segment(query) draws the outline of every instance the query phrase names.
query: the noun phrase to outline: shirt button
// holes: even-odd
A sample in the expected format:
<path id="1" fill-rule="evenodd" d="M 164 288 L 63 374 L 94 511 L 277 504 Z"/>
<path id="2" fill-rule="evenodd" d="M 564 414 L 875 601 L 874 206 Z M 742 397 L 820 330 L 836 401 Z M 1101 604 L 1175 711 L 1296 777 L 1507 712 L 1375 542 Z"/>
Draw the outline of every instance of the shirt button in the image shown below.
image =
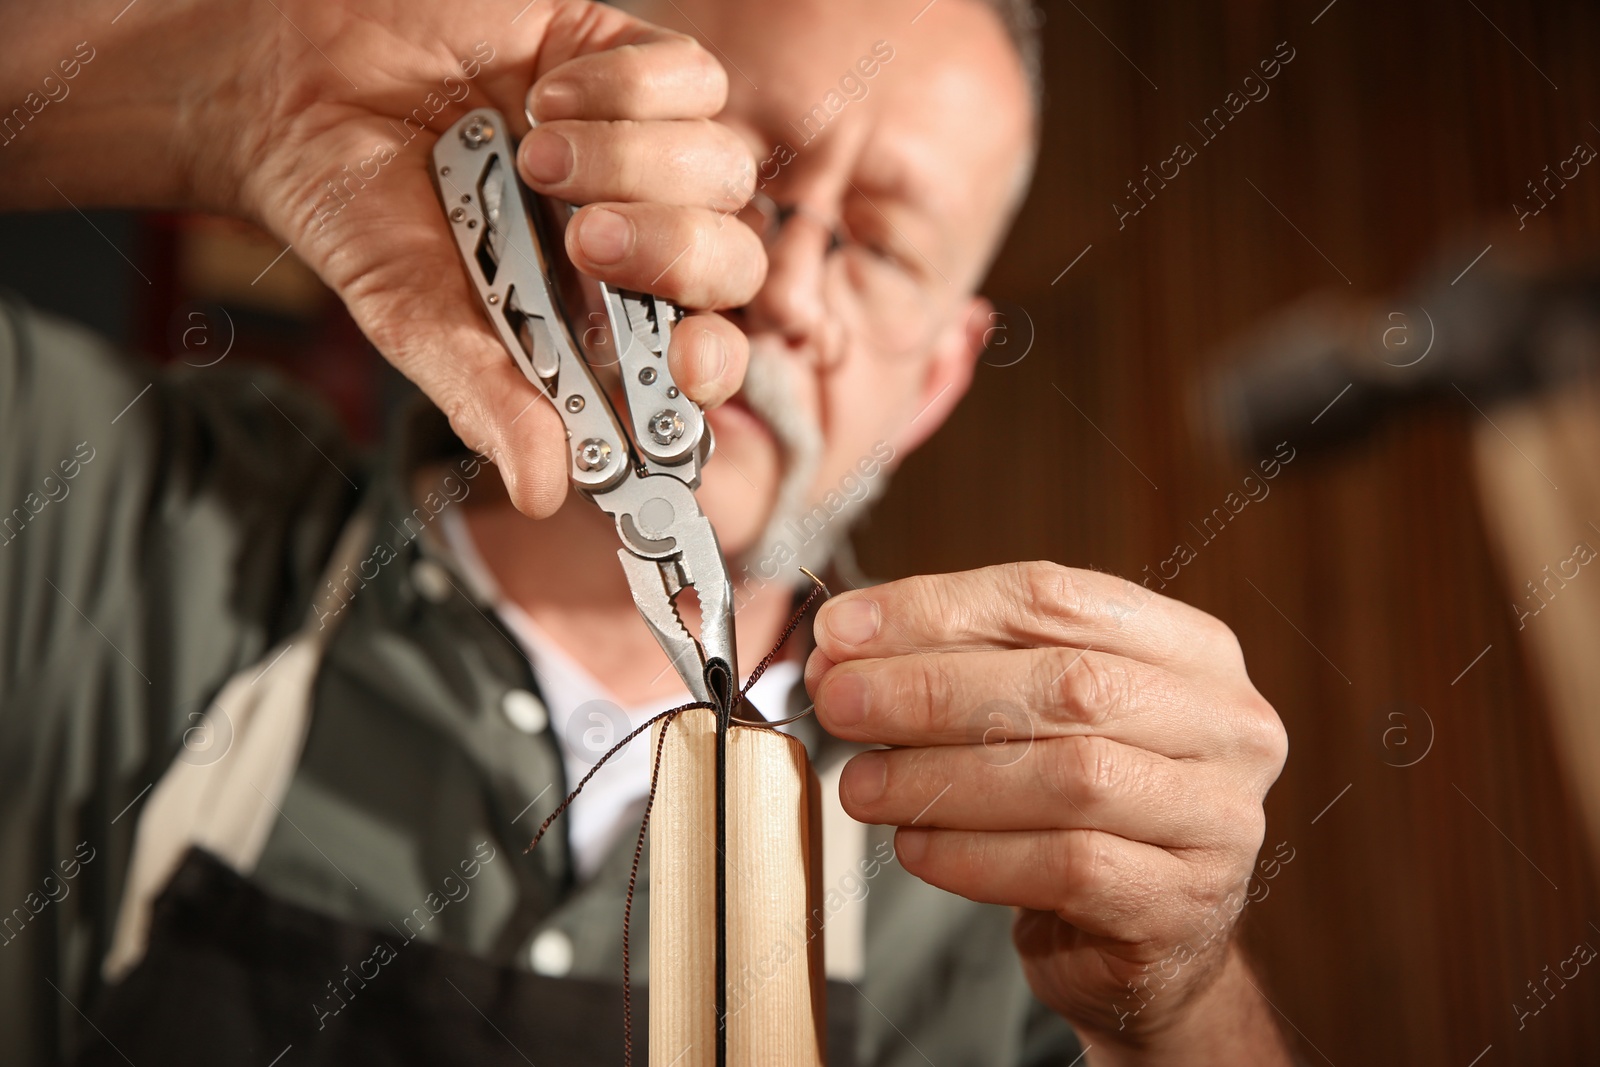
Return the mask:
<path id="1" fill-rule="evenodd" d="M 501 709 L 510 723 L 518 729 L 529 734 L 536 734 L 544 731 L 548 725 L 548 713 L 543 703 L 532 693 L 522 689 L 514 689 L 506 692 L 501 701 Z"/>
<path id="2" fill-rule="evenodd" d="M 434 603 L 442 603 L 452 594 L 453 588 L 450 577 L 443 567 L 434 561 L 424 558 L 416 561 L 411 568 L 411 579 L 418 591 L 428 600 Z"/>
<path id="3" fill-rule="evenodd" d="M 574 960 L 574 948 L 571 940 L 562 930 L 548 929 L 539 934 L 532 942 L 529 952 L 529 961 L 534 972 L 549 977 L 564 977 L 571 971 Z"/>

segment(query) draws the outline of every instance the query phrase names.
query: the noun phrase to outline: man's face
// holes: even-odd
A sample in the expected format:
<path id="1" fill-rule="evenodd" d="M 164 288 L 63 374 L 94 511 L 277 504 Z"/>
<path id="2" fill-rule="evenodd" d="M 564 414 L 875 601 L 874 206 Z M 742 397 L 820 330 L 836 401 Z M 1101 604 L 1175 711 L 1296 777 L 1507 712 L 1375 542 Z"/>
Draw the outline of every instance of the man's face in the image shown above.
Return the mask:
<path id="1" fill-rule="evenodd" d="M 831 493 L 860 496 L 862 462 L 907 454 L 938 426 L 966 389 L 987 321 L 971 292 L 981 278 L 1020 190 L 1030 139 L 1030 102 L 1021 67 L 997 17 L 975 0 L 878 0 L 791 0 L 770 4 L 736 0 L 649 0 L 637 9 L 644 18 L 697 36 L 728 68 L 731 98 L 721 120 L 748 139 L 759 162 L 755 178 L 771 221 L 774 202 L 789 216 L 769 244 L 770 274 L 755 301 L 732 316 L 751 338 L 752 368 L 744 393 L 707 416 L 716 434 L 717 455 L 707 466 L 699 498 L 730 556 L 751 552 L 779 505 L 810 507 Z"/>

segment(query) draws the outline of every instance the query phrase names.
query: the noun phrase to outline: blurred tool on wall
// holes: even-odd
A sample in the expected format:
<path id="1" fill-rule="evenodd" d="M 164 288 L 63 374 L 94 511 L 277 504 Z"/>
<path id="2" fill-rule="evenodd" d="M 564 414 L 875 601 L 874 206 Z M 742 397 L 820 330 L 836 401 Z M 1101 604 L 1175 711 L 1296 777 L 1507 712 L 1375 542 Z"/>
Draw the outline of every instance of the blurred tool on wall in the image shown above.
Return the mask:
<path id="1" fill-rule="evenodd" d="M 1323 294 L 1306 299 L 1233 344 L 1223 371 L 1201 387 L 1193 403 L 1203 430 L 1240 456 L 1269 454 L 1274 443 L 1290 437 L 1302 451 L 1332 455 L 1363 440 L 1384 424 L 1442 405 L 1453 406 L 1468 426 L 1483 520 L 1497 553 L 1518 637 L 1539 683 L 1567 780 L 1587 823 L 1591 864 L 1600 870 L 1600 753 L 1600 574 L 1600 505 L 1600 260 L 1558 263 L 1545 256 L 1516 260 L 1504 255 L 1463 267 L 1481 242 L 1456 242 L 1411 286 L 1391 299 L 1356 301 Z"/>
<path id="2" fill-rule="evenodd" d="M 1288 309 L 1230 347 L 1236 354 L 1199 399 L 1203 421 L 1242 457 L 1265 454 L 1287 436 L 1309 451 L 1337 448 L 1357 441 L 1386 421 L 1444 401 L 1472 412 L 1463 399 L 1483 410 L 1538 394 L 1561 390 L 1594 375 L 1600 366 L 1600 261 L 1556 267 L 1489 256 L 1462 271 L 1473 254 L 1468 243 L 1454 243 L 1412 285 L 1388 299 L 1355 301 L 1330 295 L 1316 295 Z"/>

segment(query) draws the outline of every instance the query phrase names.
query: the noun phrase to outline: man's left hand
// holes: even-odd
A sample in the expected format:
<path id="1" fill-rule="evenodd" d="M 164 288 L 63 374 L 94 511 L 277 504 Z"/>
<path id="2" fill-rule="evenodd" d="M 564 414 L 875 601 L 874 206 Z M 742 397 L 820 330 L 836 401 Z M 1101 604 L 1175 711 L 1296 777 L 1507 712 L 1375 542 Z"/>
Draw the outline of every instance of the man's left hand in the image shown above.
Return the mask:
<path id="1" fill-rule="evenodd" d="M 1195 1014 L 1213 1014 L 1221 988 L 1242 989 L 1248 974 L 1229 934 L 1264 835 L 1263 798 L 1283 767 L 1288 742 L 1276 713 L 1250 683 L 1235 635 L 1213 616 L 1118 578 L 1043 562 L 899 581 L 837 596 L 821 609 L 806 677 L 821 723 L 839 738 L 893 747 L 856 756 L 843 773 L 839 792 L 847 813 L 864 822 L 897 825 L 896 852 L 908 872 L 965 898 L 1019 908 L 1013 933 L 1030 984 L 1042 1001 L 1101 1044 L 1138 1046 L 1168 1032 L 1191 1031 Z M 1132 984 L 1160 964 L 1164 978 L 1156 992 L 1134 997 Z"/>

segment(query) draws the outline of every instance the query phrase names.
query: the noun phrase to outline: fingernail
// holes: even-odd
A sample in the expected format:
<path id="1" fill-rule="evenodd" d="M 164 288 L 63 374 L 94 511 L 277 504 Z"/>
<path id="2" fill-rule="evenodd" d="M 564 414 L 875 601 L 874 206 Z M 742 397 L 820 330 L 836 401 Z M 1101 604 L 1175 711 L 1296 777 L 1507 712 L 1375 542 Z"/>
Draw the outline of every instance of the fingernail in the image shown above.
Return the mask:
<path id="1" fill-rule="evenodd" d="M 524 173 L 534 183 L 552 185 L 565 181 L 571 174 L 574 164 L 574 154 L 571 144 L 559 134 L 543 128 L 536 127 L 524 138 L 521 148 L 521 154 Z"/>
<path id="2" fill-rule="evenodd" d="M 881 623 L 880 611 L 876 603 L 868 598 L 855 598 L 828 604 L 821 622 L 827 634 L 844 644 L 859 645 L 869 640 L 877 634 Z"/>
<path id="3" fill-rule="evenodd" d="M 917 829 L 902 829 L 897 832 L 895 840 L 895 852 L 902 864 L 916 864 L 926 855 L 928 832 Z"/>
<path id="4" fill-rule="evenodd" d="M 855 805 L 870 805 L 882 796 L 886 788 L 887 760 L 881 752 L 867 752 L 851 760 L 842 773 L 841 788 L 844 795 Z"/>
<path id="5" fill-rule="evenodd" d="M 539 85 L 534 96 L 533 107 L 536 117 L 542 121 L 578 117 L 579 97 L 576 87 L 568 83 L 558 81 Z"/>
<path id="6" fill-rule="evenodd" d="M 634 243 L 634 229 L 630 220 L 615 212 L 604 209 L 595 209 L 586 214 L 579 233 L 579 246 L 585 257 L 593 263 L 603 265 L 615 264 L 631 253 Z"/>
<path id="7" fill-rule="evenodd" d="M 707 388 L 720 382 L 727 368 L 728 358 L 726 347 L 721 337 L 714 332 L 704 331 L 695 343 L 694 356 L 696 375 L 700 388 Z"/>
<path id="8" fill-rule="evenodd" d="M 827 724 L 836 727 L 849 727 L 860 723 L 866 716 L 868 709 L 868 682 L 859 672 L 847 670 L 838 672 L 822 686 L 818 698 L 818 710 Z"/>

